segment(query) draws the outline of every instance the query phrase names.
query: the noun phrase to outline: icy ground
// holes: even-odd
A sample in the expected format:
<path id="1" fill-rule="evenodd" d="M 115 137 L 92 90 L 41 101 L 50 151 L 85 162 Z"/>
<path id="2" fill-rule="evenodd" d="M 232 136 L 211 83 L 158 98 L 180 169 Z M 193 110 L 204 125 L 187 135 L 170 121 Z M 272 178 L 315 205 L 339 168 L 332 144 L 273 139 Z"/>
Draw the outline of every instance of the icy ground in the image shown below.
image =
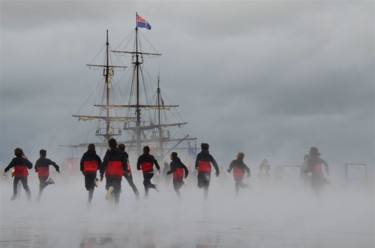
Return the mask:
<path id="1" fill-rule="evenodd" d="M 203 192 L 197 189 L 194 180 L 182 189 L 183 200 L 179 201 L 170 185 L 161 184 L 160 193 L 151 190 L 149 199 L 143 199 L 142 179 L 135 177 L 135 182 L 142 194 L 141 200 L 137 201 L 127 182 L 123 179 L 120 204 L 116 206 L 106 201 L 105 197 L 104 182 L 95 191 L 92 206 L 87 206 L 87 193 L 84 188 L 83 177 L 67 178 L 58 174 L 54 178 L 56 184 L 47 187 L 40 202 L 35 200 L 38 188 L 38 181 L 36 177 L 29 178 L 29 183 L 33 196 L 29 203 L 26 199 L 26 195 L 23 190 L 20 198 L 10 202 L 12 191 L 12 182 L 10 178 L 0 181 L 1 196 L 1 212 L 0 247 L 5 248 L 38 247 L 77 247 L 81 248 L 112 247 L 141 247 L 148 248 L 171 247 L 195 247 L 199 248 L 228 247 L 276 248 L 284 247 L 307 248 L 374 248 L 374 218 L 375 212 L 373 191 L 369 190 L 340 188 L 330 184 L 319 199 L 300 185 L 265 185 L 252 180 L 252 189 L 243 190 L 238 197 L 234 197 L 234 185 L 231 178 L 223 182 L 213 176 L 208 201 L 203 201 Z"/>

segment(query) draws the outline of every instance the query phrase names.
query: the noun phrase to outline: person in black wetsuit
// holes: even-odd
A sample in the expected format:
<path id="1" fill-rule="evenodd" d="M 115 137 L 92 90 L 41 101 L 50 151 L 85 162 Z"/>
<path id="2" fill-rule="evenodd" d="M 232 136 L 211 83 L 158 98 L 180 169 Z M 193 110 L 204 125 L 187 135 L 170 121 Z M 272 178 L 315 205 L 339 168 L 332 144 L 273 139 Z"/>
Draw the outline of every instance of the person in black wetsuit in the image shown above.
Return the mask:
<path id="1" fill-rule="evenodd" d="M 168 175 L 173 173 L 173 183 L 174 189 L 177 194 L 179 198 L 181 198 L 180 189 L 184 183 L 183 179 L 187 177 L 189 173 L 188 169 L 187 168 L 181 161 L 176 152 L 172 152 L 171 157 L 170 169 L 167 173 Z"/>
<path id="2" fill-rule="evenodd" d="M 153 171 L 154 164 L 160 174 L 160 167 L 157 161 L 154 157 L 153 155 L 149 154 L 150 150 L 149 146 L 145 146 L 143 149 L 143 154 L 139 156 L 137 163 L 137 168 L 138 170 L 142 170 L 144 179 L 143 184 L 144 184 L 145 192 L 145 196 L 147 199 L 149 191 L 149 188 L 153 188 L 157 191 L 159 191 L 158 186 L 151 183 L 151 180 L 154 175 L 154 169 Z"/>
<path id="3" fill-rule="evenodd" d="M 235 182 L 235 191 L 237 196 L 240 188 L 244 188 L 249 187 L 247 184 L 243 183 L 243 180 L 246 173 L 248 178 L 251 175 L 249 167 L 243 162 L 244 155 L 245 157 L 244 153 L 240 152 L 239 152 L 237 156 L 237 159 L 232 161 L 227 171 L 230 173 L 233 169 L 233 174 Z"/>
<path id="4" fill-rule="evenodd" d="M 97 172 L 102 166 L 102 162 L 101 158 L 97 155 L 94 144 L 88 144 L 88 149 L 83 155 L 80 162 L 80 169 L 83 174 L 85 178 L 85 187 L 89 194 L 88 195 L 88 203 L 91 203 L 93 197 L 93 193 L 98 181 L 97 176 Z"/>
<path id="5" fill-rule="evenodd" d="M 213 165 L 216 171 L 216 176 L 219 176 L 220 172 L 217 163 L 213 157 L 209 152 L 209 144 L 205 143 L 202 143 L 201 146 L 202 152 L 198 153 L 196 158 L 195 167 L 197 169 L 198 173 L 197 177 L 198 181 L 198 187 L 204 189 L 204 196 L 206 200 L 208 196 L 208 190 L 210 182 L 212 166 L 210 165 Z"/>

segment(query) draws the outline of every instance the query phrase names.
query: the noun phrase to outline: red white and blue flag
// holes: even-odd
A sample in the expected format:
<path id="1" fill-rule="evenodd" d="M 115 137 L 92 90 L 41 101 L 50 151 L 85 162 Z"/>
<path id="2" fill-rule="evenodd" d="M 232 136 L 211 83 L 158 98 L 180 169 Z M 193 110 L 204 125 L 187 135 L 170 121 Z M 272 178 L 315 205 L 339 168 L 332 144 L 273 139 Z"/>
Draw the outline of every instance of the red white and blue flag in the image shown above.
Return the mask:
<path id="1" fill-rule="evenodd" d="M 149 30 L 151 29 L 151 25 L 142 17 L 140 15 L 136 14 L 137 23 L 137 27 L 142 28 L 147 28 Z"/>

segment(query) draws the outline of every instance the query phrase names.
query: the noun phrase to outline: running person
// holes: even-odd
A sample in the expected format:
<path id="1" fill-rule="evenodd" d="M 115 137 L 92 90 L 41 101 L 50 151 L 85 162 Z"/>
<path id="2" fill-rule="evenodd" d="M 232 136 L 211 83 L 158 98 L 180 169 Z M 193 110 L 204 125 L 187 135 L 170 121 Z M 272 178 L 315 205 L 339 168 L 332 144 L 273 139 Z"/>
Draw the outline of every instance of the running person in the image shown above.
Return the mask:
<path id="1" fill-rule="evenodd" d="M 154 164 L 160 174 L 160 167 L 157 161 L 154 157 L 153 155 L 149 154 L 150 150 L 149 146 L 145 146 L 143 149 L 143 154 L 139 156 L 137 163 L 137 168 L 138 170 L 142 170 L 144 179 L 143 184 L 144 184 L 145 192 L 145 196 L 147 199 L 149 191 L 149 188 L 153 188 L 157 191 L 159 191 L 158 186 L 151 183 L 151 180 L 154 175 L 154 169 L 153 171 Z"/>
<path id="2" fill-rule="evenodd" d="M 217 163 L 213 157 L 209 152 L 209 144 L 205 143 L 202 143 L 201 146 L 202 151 L 198 154 L 196 158 L 195 167 L 198 171 L 198 177 L 197 175 L 198 183 L 198 187 L 204 189 L 204 196 L 206 200 L 208 196 L 208 190 L 210 182 L 212 166 L 210 165 L 213 165 L 216 171 L 216 176 L 219 176 L 220 172 Z"/>
<path id="3" fill-rule="evenodd" d="M 83 155 L 80 162 L 80 169 L 83 174 L 85 178 L 85 187 L 88 192 L 89 192 L 88 197 L 88 203 L 91 203 L 93 197 L 93 193 L 98 180 L 97 177 L 97 172 L 102 166 L 102 162 L 101 158 L 97 155 L 94 144 L 88 144 L 88 149 Z"/>
<path id="4" fill-rule="evenodd" d="M 54 182 L 51 177 L 50 179 L 49 176 L 49 166 L 52 165 L 58 173 L 60 173 L 59 166 L 53 161 L 47 158 L 46 157 L 47 151 L 43 149 L 41 149 L 39 153 L 40 154 L 40 158 L 36 161 L 35 166 L 35 170 L 38 174 L 39 182 L 39 192 L 37 198 L 38 202 L 41 198 L 41 196 L 44 189 L 46 187 L 50 184 L 54 184 Z"/>
<path id="5" fill-rule="evenodd" d="M 189 172 L 187 168 L 181 161 L 176 152 L 172 152 L 171 157 L 170 169 L 167 173 L 168 175 L 173 173 L 173 183 L 174 189 L 177 194 L 179 198 L 181 198 L 180 191 L 179 191 L 182 186 L 184 183 L 183 179 L 187 177 L 189 173 Z"/>
<path id="6" fill-rule="evenodd" d="M 324 167 L 325 172 L 328 176 L 329 174 L 329 168 L 328 163 L 324 160 L 320 158 L 320 154 L 317 147 L 311 147 L 309 152 L 308 165 L 308 170 L 311 174 L 311 185 L 313 190 L 316 194 L 318 196 L 320 195 L 320 191 L 323 186 L 328 183 L 328 180 L 325 178 L 323 168 Z"/>
<path id="7" fill-rule="evenodd" d="M 230 173 L 233 169 L 233 174 L 235 182 L 235 191 L 237 196 L 240 188 L 244 188 L 249 187 L 247 184 L 243 183 L 243 180 L 246 172 L 248 178 L 251 175 L 249 167 L 243 162 L 244 155 L 245 157 L 244 153 L 240 152 L 237 155 L 237 159 L 232 161 L 230 165 L 228 170 L 226 170 Z"/>
<path id="8" fill-rule="evenodd" d="M 128 159 L 127 154 L 121 151 L 117 148 L 117 141 L 112 137 L 108 142 L 110 149 L 107 151 L 103 160 L 102 168 L 100 172 L 102 181 L 104 172 L 106 177 L 106 188 L 107 192 L 106 197 L 108 200 L 111 199 L 112 193 L 114 194 L 114 198 L 115 204 L 119 204 L 119 197 L 121 190 L 121 183 L 123 174 L 128 172 L 127 163 Z"/>
<path id="9" fill-rule="evenodd" d="M 19 181 L 21 181 L 22 185 L 25 190 L 26 191 L 28 200 L 31 200 L 31 193 L 27 182 L 28 176 L 28 169 L 32 169 L 33 165 L 24 155 L 24 154 L 21 148 L 16 148 L 14 152 L 15 156 L 10 163 L 4 170 L 3 176 L 4 176 L 9 169 L 14 168 L 14 172 L 13 191 L 13 195 L 10 200 L 15 200 L 17 197 L 17 186 Z"/>

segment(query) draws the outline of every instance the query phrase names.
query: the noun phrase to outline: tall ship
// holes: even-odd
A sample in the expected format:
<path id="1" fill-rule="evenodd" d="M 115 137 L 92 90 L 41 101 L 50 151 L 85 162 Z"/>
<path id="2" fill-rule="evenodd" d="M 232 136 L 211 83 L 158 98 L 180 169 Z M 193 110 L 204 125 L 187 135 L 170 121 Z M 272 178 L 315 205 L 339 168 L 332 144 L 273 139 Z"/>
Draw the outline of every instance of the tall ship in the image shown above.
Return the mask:
<path id="1" fill-rule="evenodd" d="M 92 106 L 95 110 L 88 114 L 76 114 L 72 116 L 79 120 L 94 123 L 94 128 L 89 129 L 92 135 L 86 134 L 86 141 L 66 146 L 74 149 L 87 148 L 89 143 L 94 143 L 97 148 L 106 150 L 109 139 L 114 138 L 120 143 L 124 143 L 129 154 L 142 155 L 142 148 L 146 145 L 150 146 L 152 153 L 160 162 L 167 161 L 171 152 L 179 150 L 183 153 L 192 154 L 196 149 L 196 138 L 192 137 L 185 133 L 184 126 L 189 123 L 182 120 L 176 109 L 179 105 L 169 104 L 165 100 L 166 96 L 161 89 L 160 72 L 147 62 L 149 60 L 154 61 L 162 55 L 156 51 L 150 43 L 144 44 L 142 39 L 144 35 L 139 28 L 151 29 L 151 25 L 137 13 L 135 30 L 115 49 L 111 49 L 109 42 L 109 35 L 107 29 L 104 51 L 104 63 L 87 63 L 88 68 L 97 69 L 102 73 L 98 97 Z M 152 50 L 145 51 L 147 44 Z"/>

